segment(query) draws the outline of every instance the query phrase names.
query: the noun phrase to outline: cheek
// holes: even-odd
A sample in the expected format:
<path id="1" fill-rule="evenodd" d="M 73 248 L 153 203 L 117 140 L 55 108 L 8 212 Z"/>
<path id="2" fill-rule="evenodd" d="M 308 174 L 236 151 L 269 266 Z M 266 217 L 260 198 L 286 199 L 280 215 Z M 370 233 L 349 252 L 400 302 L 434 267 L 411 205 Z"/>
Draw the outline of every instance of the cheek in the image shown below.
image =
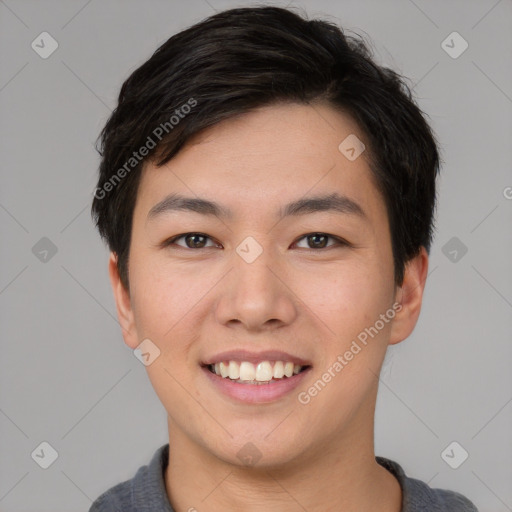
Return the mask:
<path id="1" fill-rule="evenodd" d="M 172 273 L 157 265 L 148 263 L 149 257 L 144 265 L 134 261 L 133 265 L 134 271 L 131 279 L 132 287 L 132 302 L 138 334 L 141 339 L 149 338 L 158 348 L 161 354 L 145 369 L 155 391 L 167 409 L 183 408 L 186 401 L 181 383 L 185 383 L 189 377 L 190 349 L 196 339 L 196 335 L 190 327 L 194 322 L 194 308 L 204 291 L 196 281 L 191 281 L 185 274 L 174 271 Z"/>
<path id="2" fill-rule="evenodd" d="M 165 368 L 181 382 L 187 382 L 198 363 L 198 350 L 201 346 L 201 335 L 206 317 L 211 310 L 211 298 L 216 284 L 222 276 L 211 269 L 199 273 L 195 265 L 171 265 L 166 261 L 146 255 L 133 258 L 132 300 L 137 331 L 141 339 L 148 338 L 159 347 L 161 357 L 155 361 L 161 365 L 151 365 L 146 368 L 156 390 L 161 386 L 169 392 L 169 384 L 174 382 L 171 376 L 165 373 Z"/>
<path id="3" fill-rule="evenodd" d="M 325 272 L 305 272 L 296 278 L 294 289 L 305 305 L 313 311 L 316 317 L 322 320 L 325 334 L 330 338 L 335 338 L 338 349 L 358 335 L 361 330 L 374 324 L 380 314 L 385 312 L 391 305 L 392 291 L 388 273 L 378 265 L 368 265 L 363 263 L 353 262 L 349 264 L 340 265 L 337 269 L 332 267 Z"/>
<path id="4" fill-rule="evenodd" d="M 163 264 L 150 258 L 134 257 L 133 262 L 134 273 L 130 275 L 132 285 L 132 299 L 137 327 L 148 337 L 152 337 L 165 343 L 168 339 L 176 339 L 172 334 L 177 330 L 182 329 L 194 307 L 203 295 L 211 277 L 205 280 L 182 268 Z"/>
<path id="5" fill-rule="evenodd" d="M 379 317 L 391 309 L 390 294 L 384 278 L 370 272 L 366 268 L 366 272 L 348 272 L 338 279 L 326 281 L 323 293 L 309 296 L 314 304 L 311 308 L 322 321 L 321 328 L 324 335 L 318 336 L 316 343 L 323 348 L 317 352 L 322 357 L 315 370 L 315 378 L 310 384 L 310 388 L 299 389 L 299 403 L 307 408 L 309 418 L 321 418 L 321 421 L 310 420 L 313 427 L 335 434 L 341 424 L 346 424 L 357 415 L 361 404 L 370 404 L 378 381 L 377 377 L 386 351 L 391 323 L 384 323 Z"/>

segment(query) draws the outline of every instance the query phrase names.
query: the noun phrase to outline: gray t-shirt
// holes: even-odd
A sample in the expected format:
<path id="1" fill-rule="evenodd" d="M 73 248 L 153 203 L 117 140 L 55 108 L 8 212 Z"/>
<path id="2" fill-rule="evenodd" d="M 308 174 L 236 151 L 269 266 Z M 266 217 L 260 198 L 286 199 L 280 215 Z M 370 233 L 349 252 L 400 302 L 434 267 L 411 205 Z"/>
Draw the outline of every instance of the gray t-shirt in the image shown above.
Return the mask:
<path id="1" fill-rule="evenodd" d="M 174 512 L 167 497 L 164 480 L 164 472 L 168 462 L 169 443 L 160 447 L 155 453 L 149 465 L 140 467 L 134 477 L 113 487 L 101 495 L 92 505 L 89 512 Z M 399 482 L 402 489 L 402 512 L 478 512 L 477 508 L 466 498 L 460 494 L 455 492 L 441 489 L 432 489 L 422 481 L 407 477 L 401 467 L 396 462 L 380 457 L 376 457 L 377 462 L 393 474 Z"/>

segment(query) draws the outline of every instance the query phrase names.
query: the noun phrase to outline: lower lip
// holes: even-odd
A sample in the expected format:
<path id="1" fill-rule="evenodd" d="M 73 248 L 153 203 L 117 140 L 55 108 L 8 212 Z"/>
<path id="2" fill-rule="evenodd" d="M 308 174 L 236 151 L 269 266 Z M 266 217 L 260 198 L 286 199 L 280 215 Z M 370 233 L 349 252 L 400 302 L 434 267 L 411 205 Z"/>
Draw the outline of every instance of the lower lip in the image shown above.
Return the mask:
<path id="1" fill-rule="evenodd" d="M 206 367 L 202 367 L 202 369 L 210 381 L 219 391 L 233 399 L 246 403 L 267 403 L 275 401 L 285 396 L 298 387 L 311 369 L 311 367 L 291 377 L 271 381 L 267 384 L 242 384 L 227 378 L 223 378 L 213 373 Z"/>

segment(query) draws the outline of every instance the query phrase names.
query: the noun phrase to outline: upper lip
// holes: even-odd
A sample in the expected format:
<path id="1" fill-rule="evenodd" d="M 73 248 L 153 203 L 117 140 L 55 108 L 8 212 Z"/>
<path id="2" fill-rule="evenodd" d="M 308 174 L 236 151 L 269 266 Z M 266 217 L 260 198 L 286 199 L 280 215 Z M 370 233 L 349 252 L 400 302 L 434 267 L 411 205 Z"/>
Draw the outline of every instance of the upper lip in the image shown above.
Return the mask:
<path id="1" fill-rule="evenodd" d="M 304 366 L 308 366 L 312 364 L 305 359 L 293 355 L 279 350 L 272 350 L 256 352 L 245 350 L 231 350 L 229 351 L 221 352 L 205 359 L 202 364 L 206 366 L 224 361 L 246 361 L 255 364 L 264 361 L 275 361 L 292 362 L 297 365 Z"/>

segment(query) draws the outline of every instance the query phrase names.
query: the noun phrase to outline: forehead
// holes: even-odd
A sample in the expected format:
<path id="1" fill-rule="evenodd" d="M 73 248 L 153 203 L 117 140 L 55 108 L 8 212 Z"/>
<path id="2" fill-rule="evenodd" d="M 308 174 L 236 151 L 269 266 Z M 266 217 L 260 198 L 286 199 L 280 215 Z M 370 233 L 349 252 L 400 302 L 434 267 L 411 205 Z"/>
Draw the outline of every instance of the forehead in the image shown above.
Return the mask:
<path id="1" fill-rule="evenodd" d="M 364 141 L 364 134 L 350 117 L 322 104 L 311 105 L 284 104 L 264 107 L 243 115 L 220 122 L 192 137 L 176 156 L 159 169 L 150 162 L 143 170 L 136 207 L 145 210 L 146 215 L 153 206 L 171 192 L 208 199 L 224 204 L 236 213 L 237 209 L 248 209 L 254 212 L 262 212 L 308 195 L 316 196 L 337 192 L 349 197 L 368 210 L 382 210 L 382 199 L 374 184 L 368 162 L 368 153 L 365 149 L 358 158 L 347 158 L 354 154 L 344 152 L 347 148 L 346 140 L 353 145 L 357 140 Z M 354 149 L 360 152 L 362 146 Z"/>

